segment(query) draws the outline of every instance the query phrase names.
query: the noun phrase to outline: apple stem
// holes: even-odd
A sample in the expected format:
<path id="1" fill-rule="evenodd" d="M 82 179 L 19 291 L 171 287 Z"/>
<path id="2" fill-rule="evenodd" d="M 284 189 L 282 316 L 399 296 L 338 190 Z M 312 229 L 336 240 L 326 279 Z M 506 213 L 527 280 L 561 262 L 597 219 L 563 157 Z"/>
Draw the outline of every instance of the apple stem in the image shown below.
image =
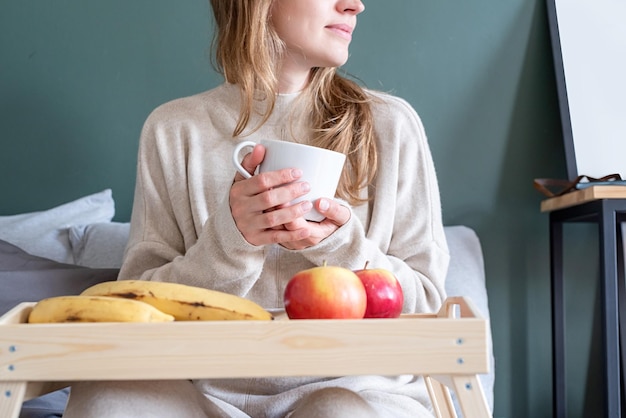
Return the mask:
<path id="1" fill-rule="evenodd" d="M 362 269 L 366 270 L 368 266 L 370 261 L 368 259 L 365 263 L 364 268 Z"/>

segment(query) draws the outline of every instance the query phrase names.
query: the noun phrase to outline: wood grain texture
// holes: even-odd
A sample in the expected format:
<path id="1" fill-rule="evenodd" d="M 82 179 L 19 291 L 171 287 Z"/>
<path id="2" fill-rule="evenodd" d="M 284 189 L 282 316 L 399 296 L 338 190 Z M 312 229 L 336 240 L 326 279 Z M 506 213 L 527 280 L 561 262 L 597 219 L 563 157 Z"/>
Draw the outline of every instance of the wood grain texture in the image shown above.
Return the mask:
<path id="1" fill-rule="evenodd" d="M 333 320 L 220 321 L 210 322 L 27 324 L 23 323 L 32 304 L 23 303 L 0 319 L 0 384 L 8 388 L 22 388 L 22 382 L 51 382 L 93 380 L 173 379 L 286 376 L 316 376 L 373 374 L 388 375 L 402 374 L 472 376 L 488 372 L 487 321 L 475 315 L 475 310 L 460 297 L 446 303 L 442 310 L 446 315 L 410 315 L 395 319 Z M 7 411 L 15 407 L 15 402 L 2 398 L 0 409 Z M 458 304 L 462 307 L 455 311 L 450 306 Z M 459 317 L 450 317 L 457 311 L 461 313 Z"/>
<path id="2" fill-rule="evenodd" d="M 626 199 L 626 186 L 593 186 L 579 190 L 560 196 L 547 199 L 541 202 L 541 212 L 548 212 L 573 206 L 595 200 L 602 199 Z"/>
<path id="3" fill-rule="evenodd" d="M 0 381 L 0 417 L 7 418 L 18 418 L 27 385 L 27 382 L 23 381 L 13 382 Z"/>

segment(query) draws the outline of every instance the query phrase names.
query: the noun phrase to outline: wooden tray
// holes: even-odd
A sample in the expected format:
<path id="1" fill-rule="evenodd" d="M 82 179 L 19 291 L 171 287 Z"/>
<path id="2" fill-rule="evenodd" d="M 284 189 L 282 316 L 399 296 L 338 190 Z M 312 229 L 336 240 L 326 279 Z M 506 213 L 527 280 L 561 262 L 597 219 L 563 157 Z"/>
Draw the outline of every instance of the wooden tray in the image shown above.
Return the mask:
<path id="1" fill-rule="evenodd" d="M 333 320 L 289 320 L 283 315 L 272 321 L 224 321 L 206 322 L 31 324 L 25 323 L 33 303 L 22 303 L 0 318 L 0 417 L 17 418 L 23 401 L 76 381 L 96 380 L 182 379 L 281 376 L 316 376 L 373 374 L 386 375 L 409 374 L 424 375 L 438 417 L 456 417 L 448 388 L 455 391 L 465 417 L 491 417 L 477 374 L 488 373 L 487 325 L 466 298 L 448 298 L 438 314 L 404 315 L 397 319 Z"/>

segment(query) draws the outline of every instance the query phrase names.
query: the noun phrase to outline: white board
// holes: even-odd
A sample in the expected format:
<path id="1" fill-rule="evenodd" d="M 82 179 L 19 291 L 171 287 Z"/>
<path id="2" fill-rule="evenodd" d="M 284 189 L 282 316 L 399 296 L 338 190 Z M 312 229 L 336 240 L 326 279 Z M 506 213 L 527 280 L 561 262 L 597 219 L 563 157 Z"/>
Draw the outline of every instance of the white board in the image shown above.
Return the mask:
<path id="1" fill-rule="evenodd" d="M 553 46 L 560 44 L 560 51 L 554 50 L 555 55 L 561 53 L 562 69 L 555 57 L 562 115 L 569 177 L 583 174 L 598 177 L 618 172 L 626 180 L 626 0 L 552 0 L 551 23 Z M 565 116 L 564 110 L 569 111 L 569 122 Z"/>

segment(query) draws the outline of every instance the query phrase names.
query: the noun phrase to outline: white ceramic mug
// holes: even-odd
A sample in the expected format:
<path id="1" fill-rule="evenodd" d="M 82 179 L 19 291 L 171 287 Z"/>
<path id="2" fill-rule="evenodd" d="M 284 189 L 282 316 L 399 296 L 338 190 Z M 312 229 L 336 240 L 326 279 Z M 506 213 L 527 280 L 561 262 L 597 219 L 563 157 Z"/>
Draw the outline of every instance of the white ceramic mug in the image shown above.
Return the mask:
<path id="1" fill-rule="evenodd" d="M 294 204 L 308 198 L 312 203 L 321 197 L 334 198 L 345 161 L 345 155 L 336 151 L 285 141 L 264 139 L 260 142 L 266 149 L 265 157 L 258 169 L 259 173 L 273 171 L 288 168 L 298 168 L 303 172 L 302 176 L 298 181 L 308 182 L 312 190 L 308 193 L 290 203 Z M 242 166 L 240 160 L 240 151 L 245 148 L 253 148 L 257 143 L 250 141 L 243 141 L 235 147 L 232 158 L 233 163 L 237 170 L 246 178 L 252 177 Z M 305 215 L 305 219 L 318 222 L 324 219 L 323 215 L 313 209 Z"/>

